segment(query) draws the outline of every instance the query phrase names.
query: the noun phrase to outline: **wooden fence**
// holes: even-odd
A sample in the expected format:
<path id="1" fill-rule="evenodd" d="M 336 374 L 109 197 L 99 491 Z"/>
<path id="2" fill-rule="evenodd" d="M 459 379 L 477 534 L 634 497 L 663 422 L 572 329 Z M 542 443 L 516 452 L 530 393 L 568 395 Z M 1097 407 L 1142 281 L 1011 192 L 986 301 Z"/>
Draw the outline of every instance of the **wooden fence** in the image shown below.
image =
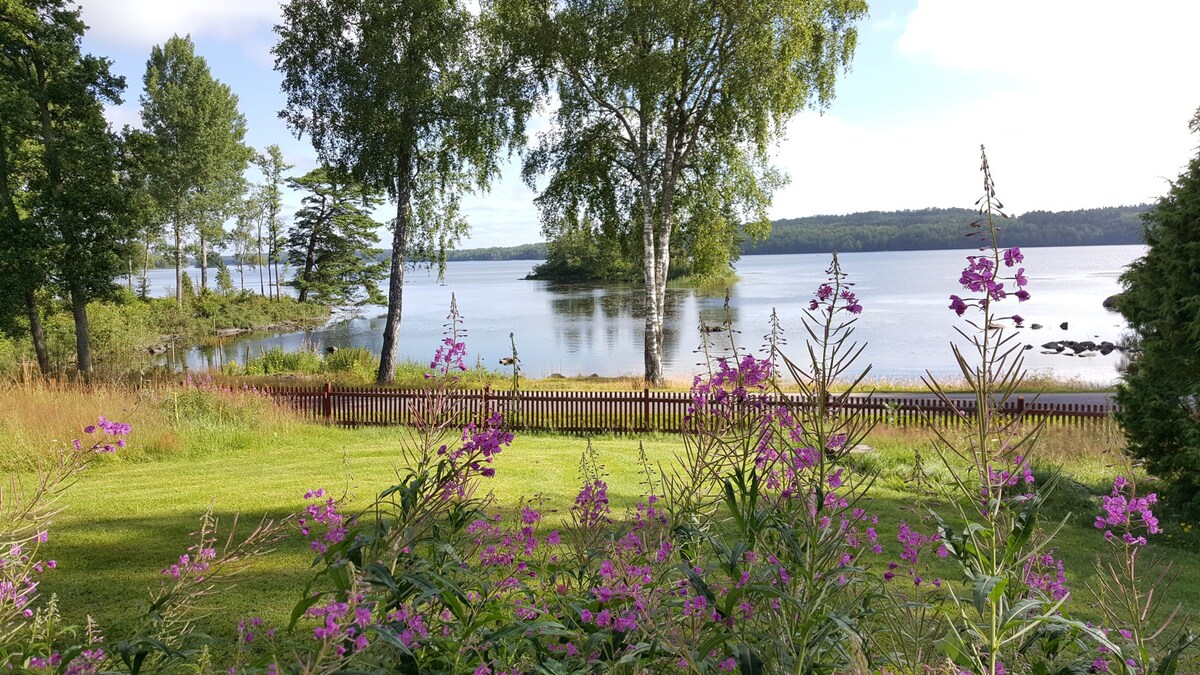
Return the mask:
<path id="1" fill-rule="evenodd" d="M 439 395 L 427 389 L 343 388 L 328 384 L 323 387 L 269 387 L 265 393 L 288 404 L 310 419 L 347 426 L 412 424 L 420 420 L 440 419 L 461 425 L 483 419 L 495 412 L 503 412 L 507 428 L 526 430 L 545 430 L 572 433 L 638 432 L 681 432 L 692 397 L 686 392 L 649 391 L 577 392 L 523 391 L 516 394 L 484 390 L 458 390 Z M 926 397 L 876 396 L 838 401 L 837 409 L 856 412 L 875 423 L 905 426 L 920 424 L 926 419 L 941 425 L 957 424 L 975 411 L 975 400 L 955 400 L 952 405 Z M 1004 414 L 1058 426 L 1078 427 L 1102 424 L 1117 410 L 1115 404 L 1058 404 L 1026 401 L 1025 397 L 1014 397 L 1001 409 Z M 790 407 L 807 407 L 814 403 L 798 395 L 768 396 L 770 404 L 786 403 Z"/>

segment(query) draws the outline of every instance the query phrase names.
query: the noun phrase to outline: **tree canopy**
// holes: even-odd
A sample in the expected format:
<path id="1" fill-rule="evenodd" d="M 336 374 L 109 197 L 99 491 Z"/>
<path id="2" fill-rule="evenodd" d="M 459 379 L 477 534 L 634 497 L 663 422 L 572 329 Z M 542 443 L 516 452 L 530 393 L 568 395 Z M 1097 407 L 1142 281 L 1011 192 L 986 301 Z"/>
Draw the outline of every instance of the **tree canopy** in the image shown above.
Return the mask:
<path id="1" fill-rule="evenodd" d="M 246 130 L 245 119 L 238 110 L 238 99 L 228 86 L 213 78 L 203 57 L 196 55 L 191 38 L 174 35 L 164 44 L 153 48 L 146 66 L 141 116 L 146 131 L 153 139 L 148 168 L 150 172 L 150 189 L 161 213 L 168 220 L 176 259 L 176 299 L 182 304 L 183 243 L 190 232 L 197 234 L 201 263 L 201 288 L 206 287 L 207 248 L 223 231 L 222 223 L 233 211 L 243 190 L 243 174 L 253 154 L 243 142 Z"/>
<path id="2" fill-rule="evenodd" d="M 111 74 L 109 60 L 81 53 L 79 42 L 85 30 L 79 9 L 59 0 L 26 0 L 5 2 L 0 27 L 0 155 L 0 191 L 4 253 L 13 257 L 0 268 L 0 281 L 5 287 L 4 297 L 24 303 L 41 368 L 48 367 L 41 336 L 37 291 L 50 286 L 69 298 L 75 327 L 77 369 L 86 376 L 93 369 L 86 304 L 111 293 L 123 263 L 122 246 L 129 239 L 126 195 L 117 182 L 120 171 L 120 145 L 103 116 L 103 103 L 119 103 L 125 80 Z"/>
<path id="3" fill-rule="evenodd" d="M 739 231 L 760 237 L 767 229 L 766 209 L 781 177 L 767 165 L 767 152 L 792 116 L 806 107 L 824 107 L 832 99 L 836 74 L 848 65 L 856 43 L 855 23 L 865 15 L 867 5 L 859 0 L 773 0 L 751 3 L 680 0 L 563 0 L 534 6 L 524 0 L 498 0 L 499 16 L 507 22 L 507 36 L 526 57 L 531 71 L 544 73 L 558 96 L 553 128 L 541 135 L 525 166 L 526 179 L 535 186 L 540 175 L 550 176 L 538 199 L 546 232 L 552 239 L 561 228 L 575 233 L 583 222 L 595 222 L 600 229 L 640 243 L 641 271 L 646 288 L 645 375 L 649 382 L 662 382 L 662 328 L 666 284 L 675 251 L 682 250 L 698 267 L 719 267 L 735 256 Z"/>
<path id="4" fill-rule="evenodd" d="M 1177 507 L 1194 515 L 1200 512 L 1200 151 L 1166 193 L 1144 217 L 1146 242 L 1149 248 L 1145 256 L 1131 264 L 1121 278 L 1125 291 L 1117 297 L 1117 308 L 1128 323 L 1140 352 L 1126 369 L 1116 398 L 1122 409 L 1118 416 L 1132 453 L 1146 462 L 1147 470 L 1171 483 L 1166 497 Z"/>
<path id="5" fill-rule="evenodd" d="M 283 23 L 275 28 L 280 40 L 273 49 L 288 105 L 280 115 L 298 135 L 309 135 L 322 163 L 363 185 L 382 190 L 395 204 L 386 325 L 377 380 L 394 381 L 401 316 L 404 266 L 412 242 L 424 251 L 451 246 L 467 227 L 458 207 L 463 193 L 475 187 L 485 187 L 498 168 L 497 161 L 504 144 L 524 138 L 523 122 L 531 104 L 518 78 L 510 78 L 508 68 L 486 69 L 483 64 L 499 66 L 497 49 L 486 41 L 479 20 L 461 0 L 294 0 L 283 8 Z"/>
<path id="6" fill-rule="evenodd" d="M 379 242 L 375 230 L 380 225 L 371 218 L 370 210 L 381 203 L 379 196 L 323 167 L 319 167 L 303 176 L 288 180 L 289 187 L 307 193 L 289 231 L 286 246 L 289 262 L 296 271 L 292 284 L 298 289 L 300 302 L 306 302 L 312 295 L 329 304 L 367 303 L 382 304 L 384 300 L 378 288 L 378 281 L 386 273 L 386 266 L 374 258 L 372 246 Z"/>

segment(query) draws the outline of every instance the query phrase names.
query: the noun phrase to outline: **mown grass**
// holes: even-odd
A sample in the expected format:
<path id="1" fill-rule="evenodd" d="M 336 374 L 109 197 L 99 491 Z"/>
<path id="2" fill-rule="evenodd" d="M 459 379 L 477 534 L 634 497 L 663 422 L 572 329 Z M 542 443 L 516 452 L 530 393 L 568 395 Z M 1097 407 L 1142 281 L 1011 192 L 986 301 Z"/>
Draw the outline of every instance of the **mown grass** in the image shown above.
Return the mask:
<path id="1" fill-rule="evenodd" d="M 26 467 L 41 454 L 37 448 L 70 439 L 74 430 L 101 414 L 134 424 L 128 449 L 95 462 L 59 500 L 65 510 L 57 517 L 43 555 L 58 560 L 59 568 L 45 576 L 41 591 L 57 594 L 67 622 L 82 624 L 89 614 L 116 640 L 132 632 L 165 568 L 185 551 L 204 511 L 211 506 L 226 529 L 240 512 L 239 531 L 246 531 L 262 517 L 283 518 L 304 508 L 303 492 L 319 486 L 348 496 L 352 511 L 395 480 L 406 432 L 395 428 L 342 429 L 302 423 L 251 394 L 198 391 L 192 401 L 162 392 L 140 397 L 114 387 L 85 394 L 61 388 L 24 388 L 0 392 L 5 456 L 25 454 L 14 466 Z M 1091 562 L 1107 548 L 1090 522 L 1113 477 L 1122 471 L 1112 429 L 1093 431 L 1047 429 L 1036 471 L 1042 480 L 1061 469 L 1061 479 L 1047 506 L 1047 528 L 1064 521 L 1054 546 L 1067 563 L 1074 596 L 1070 609 L 1087 618 L 1097 618 L 1086 589 L 1096 586 Z M 849 457 L 850 469 L 875 475 L 869 510 L 879 516 L 881 539 L 888 548 L 879 565 L 900 553 L 894 534 L 900 521 L 917 522 L 940 498 L 935 489 L 949 478 L 925 431 L 880 427 L 867 440 L 872 450 Z M 498 511 L 514 512 L 522 499 L 542 495 L 551 520 L 564 517 L 577 493 L 579 460 L 589 440 L 574 436 L 523 434 L 498 459 L 496 479 L 488 482 Z M 260 616 L 282 626 L 302 592 L 312 555 L 297 534 L 255 564 L 233 591 L 213 597 L 196 628 L 223 638 L 233 638 L 238 618 Z M 605 469 L 615 513 L 633 506 L 644 491 L 637 461 L 639 446 L 655 462 L 669 468 L 682 442 L 678 436 L 605 436 L 590 441 Z M 1168 605 L 1180 604 L 1189 616 L 1200 606 L 1200 549 L 1181 523 L 1165 522 L 1167 530 L 1156 549 L 1174 563 L 1180 579 L 1169 591 Z M 933 571 L 953 579 L 953 570 L 944 565 Z"/>

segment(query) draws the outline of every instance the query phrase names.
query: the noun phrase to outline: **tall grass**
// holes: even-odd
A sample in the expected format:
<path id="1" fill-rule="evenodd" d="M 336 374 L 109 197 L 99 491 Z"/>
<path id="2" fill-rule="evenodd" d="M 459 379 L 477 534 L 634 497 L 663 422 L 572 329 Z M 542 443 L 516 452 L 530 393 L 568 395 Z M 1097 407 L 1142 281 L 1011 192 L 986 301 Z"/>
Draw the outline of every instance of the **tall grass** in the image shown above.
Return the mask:
<path id="1" fill-rule="evenodd" d="M 202 452 L 216 442 L 227 448 L 263 447 L 273 435 L 290 430 L 298 421 L 293 412 L 254 391 L 218 387 L 203 382 L 181 387 L 173 385 L 137 388 L 121 384 L 86 385 L 35 380 L 0 387 L 0 469 L 9 472 L 29 471 L 48 460 L 80 434 L 80 429 L 95 422 L 100 415 L 134 424 L 127 449 L 120 453 L 121 461 L 135 461 L 184 452 Z"/>

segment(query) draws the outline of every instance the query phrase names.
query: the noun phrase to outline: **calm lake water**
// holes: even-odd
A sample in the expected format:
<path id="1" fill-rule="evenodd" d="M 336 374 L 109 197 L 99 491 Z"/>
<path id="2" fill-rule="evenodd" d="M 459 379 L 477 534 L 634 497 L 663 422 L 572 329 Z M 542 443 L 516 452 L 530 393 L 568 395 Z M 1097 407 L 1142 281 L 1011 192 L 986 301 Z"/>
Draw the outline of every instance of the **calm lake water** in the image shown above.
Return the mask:
<path id="1" fill-rule="evenodd" d="M 406 275 L 400 350 L 402 357 L 428 361 L 441 340 L 452 293 L 465 320 L 470 361 L 497 368 L 499 359 L 510 354 L 509 333 L 514 333 L 524 372 L 528 376 L 596 374 L 611 376 L 642 372 L 642 290 L 636 286 L 568 285 L 522 279 L 534 264 L 528 261 L 450 262 L 443 285 L 430 270 L 410 270 Z M 872 377 L 914 380 L 928 370 L 941 377 L 958 373 L 948 345 L 967 324 L 948 309 L 949 294 L 962 292 L 957 282 L 967 251 L 943 251 L 849 253 L 838 256 L 864 307 L 854 338 L 867 344 L 861 364 L 872 363 Z M 1007 299 L 1004 310 L 1046 327 L 1040 330 L 1023 329 L 1021 339 L 1036 346 L 1025 354 L 1028 368 L 1103 384 L 1115 380 L 1121 353 L 1084 359 L 1040 354 L 1039 344 L 1062 339 L 1118 342 L 1125 326 L 1120 316 L 1101 307 L 1102 300 L 1120 290 L 1117 278 L 1127 264 L 1145 253 L 1145 246 L 1024 248 L 1031 300 L 1022 304 Z M 730 316 L 741 347 L 757 349 L 763 342 L 772 308 L 777 309 L 794 358 L 803 356 L 803 309 L 824 277 L 831 258 L 826 254 L 746 256 L 736 264 L 740 280 L 730 290 Z M 384 307 L 366 306 L 353 318 L 338 321 L 318 330 L 273 335 L 260 334 L 216 347 L 186 351 L 187 367 L 197 369 L 245 359 L 273 346 L 291 349 L 359 346 L 376 352 L 381 348 Z M 688 289 L 671 289 L 665 332 L 665 369 L 670 378 L 688 378 L 699 369 L 700 323 L 719 324 L 725 321 L 724 292 L 708 294 Z M 153 270 L 150 277 L 157 295 L 167 295 L 174 287 L 174 270 Z M 246 273 L 247 288 L 258 288 L 257 272 Z M 188 270 L 195 281 L 199 271 Z"/>

